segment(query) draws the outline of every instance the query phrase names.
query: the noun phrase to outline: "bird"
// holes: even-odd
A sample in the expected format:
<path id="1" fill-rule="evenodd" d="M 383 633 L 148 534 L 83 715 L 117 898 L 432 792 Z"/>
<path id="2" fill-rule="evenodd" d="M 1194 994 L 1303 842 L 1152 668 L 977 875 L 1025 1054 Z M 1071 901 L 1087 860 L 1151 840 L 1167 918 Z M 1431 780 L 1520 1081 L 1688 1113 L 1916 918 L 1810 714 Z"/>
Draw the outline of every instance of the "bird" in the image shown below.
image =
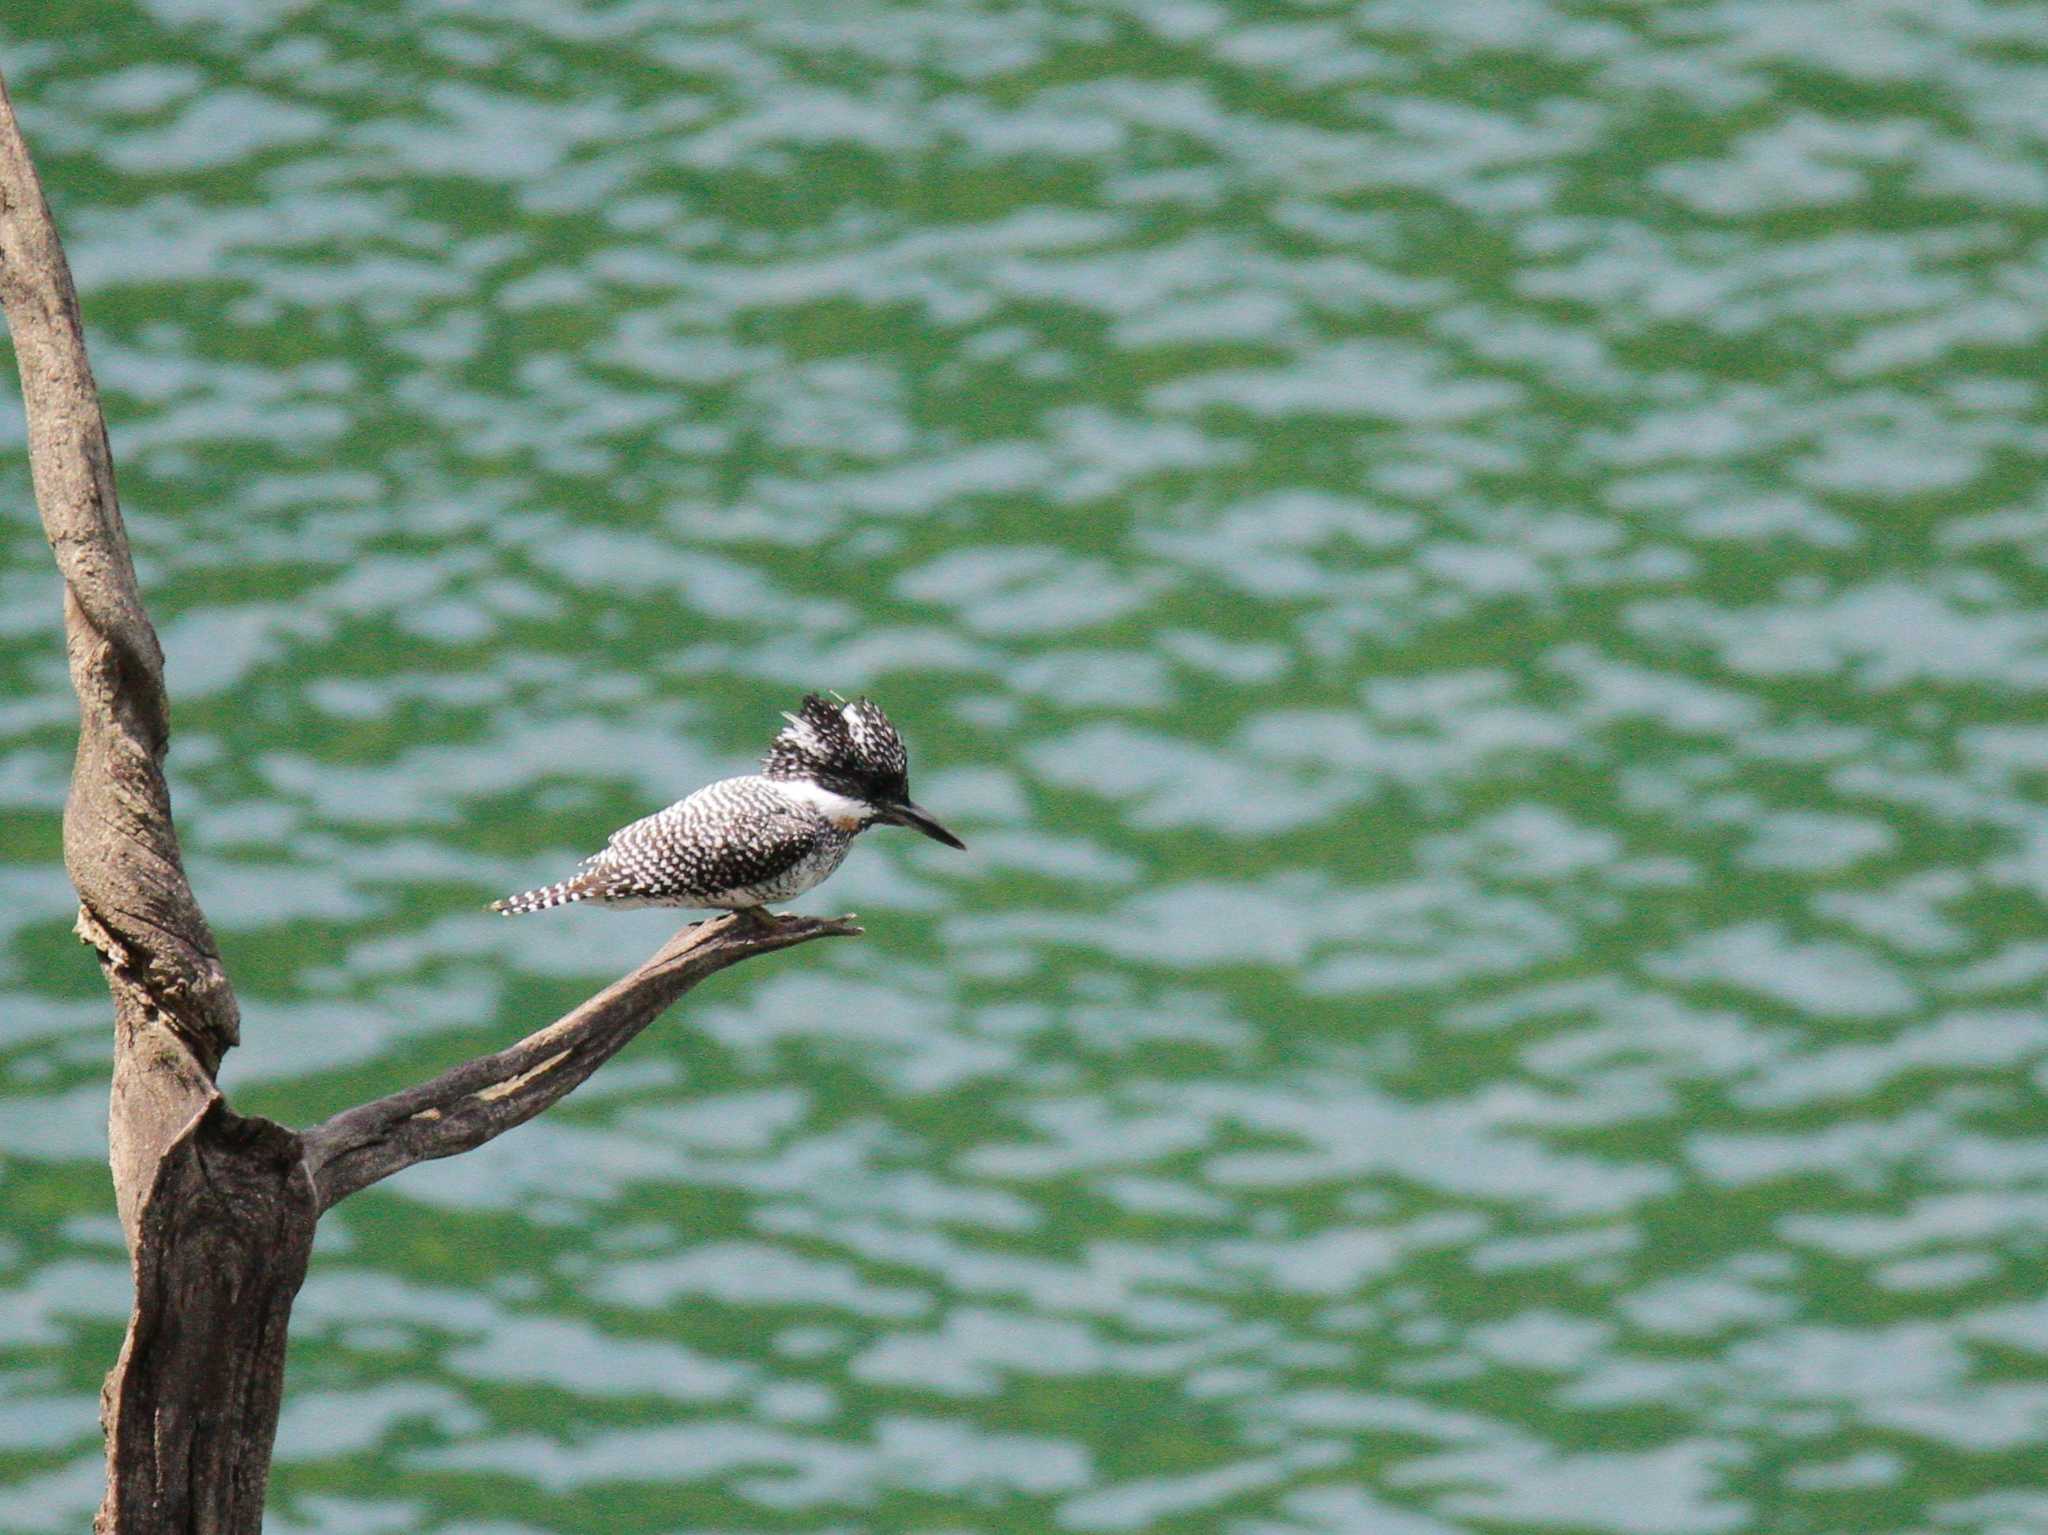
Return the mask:
<path id="1" fill-rule="evenodd" d="M 759 773 L 722 779 L 611 834 L 606 846 L 566 879 L 493 902 L 490 910 L 512 916 L 583 902 L 621 908 L 664 907 L 727 909 L 760 917 L 767 902 L 789 900 L 819 884 L 839 866 L 857 834 L 876 823 L 908 827 L 962 851 L 966 844 L 910 799 L 906 752 L 901 737 L 881 707 L 868 698 L 828 699 L 808 693 L 773 740 Z"/>

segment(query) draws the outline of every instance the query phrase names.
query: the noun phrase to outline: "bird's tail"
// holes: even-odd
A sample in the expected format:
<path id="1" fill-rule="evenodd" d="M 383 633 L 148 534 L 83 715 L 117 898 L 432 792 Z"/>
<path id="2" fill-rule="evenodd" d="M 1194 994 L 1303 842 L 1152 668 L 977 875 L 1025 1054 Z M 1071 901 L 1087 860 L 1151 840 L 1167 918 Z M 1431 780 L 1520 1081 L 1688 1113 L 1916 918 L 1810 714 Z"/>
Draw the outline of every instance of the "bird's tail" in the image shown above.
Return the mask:
<path id="1" fill-rule="evenodd" d="M 517 894 L 491 903 L 490 910 L 504 915 L 515 915 L 544 910 L 589 899 L 602 893 L 602 881 L 590 872 L 584 872 L 553 884 Z"/>

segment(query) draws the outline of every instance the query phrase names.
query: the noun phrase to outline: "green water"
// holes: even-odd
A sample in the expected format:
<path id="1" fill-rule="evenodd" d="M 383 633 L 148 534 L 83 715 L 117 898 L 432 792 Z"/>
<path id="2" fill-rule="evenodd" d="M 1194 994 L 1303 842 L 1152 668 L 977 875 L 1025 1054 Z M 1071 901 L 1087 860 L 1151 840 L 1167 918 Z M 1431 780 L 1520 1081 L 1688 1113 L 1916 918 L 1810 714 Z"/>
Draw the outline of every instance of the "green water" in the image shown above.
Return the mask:
<path id="1" fill-rule="evenodd" d="M 270 1513 L 275 1535 L 963 1535 L 967 1532 L 1762 1535 L 2048 1532 L 2048 814 L 2048 10 L 1967 0 L 953 6 L 73 2 L 0 12 L 0 52 L 78 269 L 140 567 L 170 658 L 178 822 L 247 1020 L 226 1078 L 240 1106 L 301 1124 L 523 1034 L 642 958 L 673 926 L 660 912 L 493 919 L 485 900 L 558 875 L 614 827 L 750 760 L 804 689 L 872 690 L 904 727 L 918 795 L 972 851 L 878 830 L 802 909 L 860 911 L 870 932 L 721 975 L 545 1121 L 356 1198 L 330 1217 L 300 1305 Z M 100 1488 L 94 1393 L 118 1343 L 127 1282 L 103 1164 L 108 1009 L 55 859 L 72 730 L 53 576 L 8 426 L 0 578 L 0 1529 L 82 1530 Z"/>

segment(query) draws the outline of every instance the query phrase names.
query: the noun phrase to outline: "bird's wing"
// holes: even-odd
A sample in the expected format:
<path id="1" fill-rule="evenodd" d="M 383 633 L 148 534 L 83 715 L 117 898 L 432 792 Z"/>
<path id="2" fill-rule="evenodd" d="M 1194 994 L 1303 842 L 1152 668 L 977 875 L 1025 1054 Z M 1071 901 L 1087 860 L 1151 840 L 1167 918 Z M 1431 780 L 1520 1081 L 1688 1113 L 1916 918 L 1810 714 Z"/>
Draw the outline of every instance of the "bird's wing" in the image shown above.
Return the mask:
<path id="1" fill-rule="evenodd" d="M 715 894 L 767 883 L 787 872 L 814 848 L 817 826 L 791 810 L 782 798 L 751 780 L 735 778 L 708 785 L 683 800 L 612 833 L 604 851 L 588 861 L 591 869 L 607 876 L 607 895 L 614 899 L 657 899 Z"/>

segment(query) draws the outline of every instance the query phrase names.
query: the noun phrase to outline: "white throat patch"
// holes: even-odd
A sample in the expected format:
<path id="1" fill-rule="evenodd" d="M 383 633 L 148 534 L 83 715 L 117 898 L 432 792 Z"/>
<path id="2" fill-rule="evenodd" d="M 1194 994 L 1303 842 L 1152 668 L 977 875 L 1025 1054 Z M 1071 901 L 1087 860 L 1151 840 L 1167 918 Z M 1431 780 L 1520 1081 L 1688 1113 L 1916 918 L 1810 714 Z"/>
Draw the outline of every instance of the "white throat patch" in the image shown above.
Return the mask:
<path id="1" fill-rule="evenodd" d="M 789 799 L 806 805 L 816 810 L 841 830 L 856 829 L 871 818 L 871 808 L 862 802 L 837 793 L 807 780 L 780 781 L 776 786 Z"/>

